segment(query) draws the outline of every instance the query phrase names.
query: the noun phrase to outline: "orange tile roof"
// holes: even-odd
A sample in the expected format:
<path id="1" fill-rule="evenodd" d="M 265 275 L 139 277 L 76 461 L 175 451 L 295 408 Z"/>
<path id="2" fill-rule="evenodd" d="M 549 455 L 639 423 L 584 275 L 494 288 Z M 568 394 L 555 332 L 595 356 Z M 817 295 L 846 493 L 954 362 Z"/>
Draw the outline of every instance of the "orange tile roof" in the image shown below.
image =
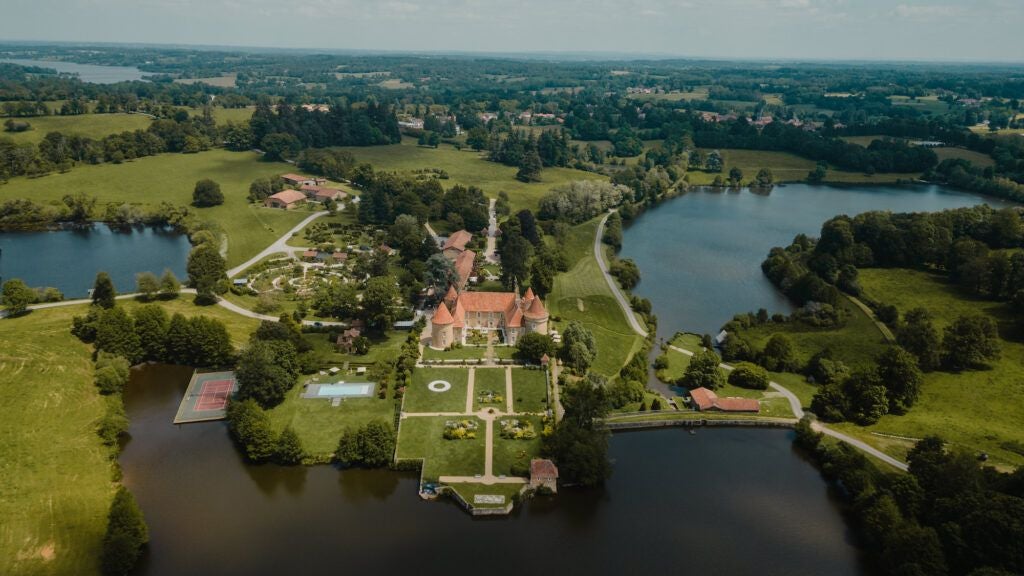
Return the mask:
<path id="1" fill-rule="evenodd" d="M 472 240 L 472 234 L 463 229 L 452 233 L 447 239 L 442 249 L 442 250 L 455 249 L 460 251 L 464 250 L 466 245 Z"/>
<path id="2" fill-rule="evenodd" d="M 506 312 L 510 307 L 514 306 L 516 296 L 512 293 L 498 292 L 464 292 L 459 296 L 458 301 L 468 312 Z"/>
<path id="3" fill-rule="evenodd" d="M 545 478 L 556 479 L 559 475 L 558 470 L 554 463 L 548 459 L 531 459 L 530 472 L 531 478 Z"/>
<path id="4" fill-rule="evenodd" d="M 716 399 L 717 401 L 717 395 L 709 389 L 702 387 L 700 387 L 690 391 L 691 398 L 696 405 L 698 410 L 704 411 L 713 407 Z"/>
<path id="5" fill-rule="evenodd" d="M 309 177 L 292 173 L 288 173 L 283 175 L 279 178 L 286 180 L 301 181 L 308 180 L 312 180 Z"/>
<path id="6" fill-rule="evenodd" d="M 533 291 L 532 292 L 532 287 L 528 287 L 526 292 L 523 296 L 524 300 L 531 300 L 535 298 L 535 295 Z"/>
<path id="7" fill-rule="evenodd" d="M 432 319 L 433 324 L 443 325 L 452 324 L 454 320 L 446 305 L 442 301 L 438 306 Z"/>
<path id="8" fill-rule="evenodd" d="M 759 412 L 760 406 L 759 401 L 755 399 L 729 397 L 727 398 L 720 398 L 716 400 L 715 407 L 722 411 L 733 412 Z"/>
<path id="9" fill-rule="evenodd" d="M 548 316 L 548 314 L 541 301 L 540 298 L 533 298 L 528 308 L 524 314 L 527 318 L 532 319 L 544 318 Z"/>
<path id="10" fill-rule="evenodd" d="M 269 196 L 269 199 L 274 199 L 286 204 L 290 204 L 305 200 L 306 198 L 304 194 L 295 190 L 285 190 Z"/>
<path id="11" fill-rule="evenodd" d="M 459 276 L 460 286 L 464 287 L 472 273 L 475 259 L 475 253 L 470 250 L 466 250 L 458 255 L 455 260 L 455 268 Z"/>

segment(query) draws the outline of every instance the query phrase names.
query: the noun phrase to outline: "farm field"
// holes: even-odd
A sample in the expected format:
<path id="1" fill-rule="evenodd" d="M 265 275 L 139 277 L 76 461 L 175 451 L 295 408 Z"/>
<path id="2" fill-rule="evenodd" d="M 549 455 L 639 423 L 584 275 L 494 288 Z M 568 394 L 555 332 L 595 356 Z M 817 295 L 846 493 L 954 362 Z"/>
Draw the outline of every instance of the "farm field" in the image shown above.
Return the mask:
<path id="1" fill-rule="evenodd" d="M 43 140 L 47 133 L 56 131 L 69 135 L 85 136 L 97 140 L 112 134 L 149 128 L 152 121 L 149 117 L 141 114 L 87 114 L 68 116 L 43 116 L 20 119 L 29 123 L 33 129 L 23 132 L 0 132 L 0 138 L 9 138 L 18 143 L 26 142 L 36 144 Z"/>
<path id="2" fill-rule="evenodd" d="M 0 461 L 0 519 L 0 574 L 61 574 L 98 572 L 97 564 L 109 505 L 114 493 L 109 452 L 94 431 L 105 410 L 105 401 L 93 384 L 92 350 L 70 334 L 71 316 L 84 313 L 85 306 L 72 306 L 32 312 L 20 317 L 0 321 L 0 379 L 6 392 L 0 400 L 0 437 L 3 446 Z"/>
<path id="3" fill-rule="evenodd" d="M 958 317 L 967 314 L 981 314 L 991 317 L 1000 325 L 1002 357 L 991 364 L 991 370 L 969 371 L 958 374 L 937 371 L 926 374 L 920 399 L 905 416 L 888 415 L 864 431 L 919 438 L 929 434 L 937 434 L 955 446 L 989 453 L 992 462 L 1006 466 L 1019 466 L 1024 463 L 1024 429 L 1021 425 L 1020 410 L 1024 403 L 1024 343 L 1004 339 L 1010 329 L 1006 304 L 974 299 L 964 295 L 941 276 L 919 271 L 899 269 L 863 269 L 859 277 L 868 297 L 896 306 L 902 314 L 914 307 L 923 307 L 933 315 L 937 331 L 941 331 Z"/>
<path id="4" fill-rule="evenodd" d="M 542 182 L 526 184 L 515 179 L 516 168 L 488 161 L 480 153 L 467 149 L 460 151 L 445 143 L 436 149 L 417 146 L 414 139 L 406 137 L 401 144 L 386 146 L 362 147 L 348 147 L 342 148 L 352 153 L 358 162 L 369 162 L 378 170 L 404 172 L 426 168 L 436 168 L 444 170 L 450 175 L 450 179 L 441 182 L 447 188 L 457 184 L 480 187 L 489 197 L 497 197 L 498 192 L 505 191 L 509 194 L 512 212 L 527 208 L 536 209 L 540 198 L 556 186 L 577 180 L 606 179 L 602 176 L 566 168 L 545 168 L 541 174 Z"/>
<path id="5" fill-rule="evenodd" d="M 251 205 L 247 199 L 249 184 L 258 177 L 272 176 L 294 170 L 289 164 L 262 161 L 257 154 L 216 149 L 198 154 L 164 154 L 121 164 L 80 165 L 68 172 L 32 179 L 19 176 L 0 188 L 0 201 L 13 198 L 32 198 L 41 202 L 59 202 L 64 195 L 79 191 L 86 192 L 96 197 L 101 208 L 109 202 L 128 203 L 150 207 L 165 201 L 178 206 L 190 205 L 195 182 L 204 178 L 211 178 L 220 184 L 226 200 L 223 205 L 210 208 L 192 209 L 200 218 L 215 222 L 228 234 L 228 267 L 240 264 L 270 244 L 310 213 L 303 209 L 284 211 Z"/>
<path id="6" fill-rule="evenodd" d="M 995 162 L 991 156 L 978 152 L 961 148 L 949 147 L 941 147 L 934 150 L 940 162 L 947 159 L 962 159 L 970 161 L 973 165 L 981 167 L 987 167 L 994 166 Z"/>

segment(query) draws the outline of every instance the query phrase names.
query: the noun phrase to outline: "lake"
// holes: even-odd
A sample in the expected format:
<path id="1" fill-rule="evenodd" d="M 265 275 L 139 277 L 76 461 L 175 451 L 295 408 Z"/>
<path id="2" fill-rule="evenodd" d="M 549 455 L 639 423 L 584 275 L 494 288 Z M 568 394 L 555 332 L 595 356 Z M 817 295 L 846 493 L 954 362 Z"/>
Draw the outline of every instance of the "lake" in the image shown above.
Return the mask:
<path id="1" fill-rule="evenodd" d="M 0 232 L 0 281 L 19 277 L 31 287 L 50 286 L 60 289 L 67 299 L 87 297 L 98 272 L 105 271 L 110 274 L 119 293 L 135 291 L 135 273 L 150 271 L 158 275 L 169 267 L 179 279 L 184 280 L 187 257 L 191 247 L 186 236 L 173 231 L 150 227 L 123 232 L 114 230 L 101 223 L 84 229 L 23 232 Z"/>
<path id="2" fill-rule="evenodd" d="M 33 66 L 54 69 L 61 73 L 77 75 L 84 82 L 103 84 L 110 84 L 127 81 L 143 80 L 144 72 L 135 67 L 98 65 L 92 64 L 84 64 L 62 61 L 19 59 L 0 59 L 0 61 L 25 66 Z"/>
<path id="3" fill-rule="evenodd" d="M 762 274 L 760 266 L 771 247 L 788 245 L 799 232 L 817 237 L 823 222 L 838 214 L 853 215 L 873 210 L 900 212 L 937 211 L 986 203 L 1000 208 L 1011 203 L 931 185 L 837 187 L 803 184 L 776 186 L 769 194 L 754 193 L 747 189 L 729 190 L 702 188 L 665 202 L 641 215 L 625 230 L 620 257 L 633 259 L 639 265 L 642 280 L 632 293 L 652 300 L 653 311 L 658 317 L 658 336 L 668 339 L 677 331 L 714 334 L 735 314 L 764 308 L 771 312 L 789 313 L 793 310 L 787 300 Z"/>
<path id="4" fill-rule="evenodd" d="M 474 519 L 450 501 L 424 502 L 417 495 L 417 476 L 386 471 L 340 470 L 330 466 L 304 467 L 251 466 L 244 463 L 231 443 L 223 422 L 173 426 L 172 420 L 192 370 L 156 365 L 136 369 L 124 396 L 132 435 L 120 458 L 126 484 L 139 500 L 150 529 L 151 541 L 138 573 L 147 575 L 208 574 L 458 574 L 477 569 L 495 574 L 524 574 L 542 569 L 555 573 L 643 573 L 834 575 L 863 574 L 858 554 L 836 505 L 817 471 L 792 448 L 789 430 L 713 429 L 691 435 L 680 429 L 614 435 L 610 445 L 616 471 L 603 491 L 562 491 L 557 497 L 534 499 L 506 518 Z"/>

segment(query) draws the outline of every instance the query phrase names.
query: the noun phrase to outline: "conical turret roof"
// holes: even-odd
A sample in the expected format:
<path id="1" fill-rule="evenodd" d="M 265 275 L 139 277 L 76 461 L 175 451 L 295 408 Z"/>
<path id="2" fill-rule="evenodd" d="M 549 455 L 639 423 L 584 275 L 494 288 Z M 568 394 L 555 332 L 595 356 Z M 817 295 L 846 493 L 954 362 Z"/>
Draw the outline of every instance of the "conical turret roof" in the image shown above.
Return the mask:
<path id="1" fill-rule="evenodd" d="M 530 319 L 540 319 L 548 317 L 548 313 L 542 303 L 540 298 L 533 298 L 533 299 L 525 313 L 524 316 Z"/>
<path id="2" fill-rule="evenodd" d="M 444 302 L 440 302 L 432 319 L 432 323 L 438 325 L 446 325 L 451 324 L 455 321 Z"/>

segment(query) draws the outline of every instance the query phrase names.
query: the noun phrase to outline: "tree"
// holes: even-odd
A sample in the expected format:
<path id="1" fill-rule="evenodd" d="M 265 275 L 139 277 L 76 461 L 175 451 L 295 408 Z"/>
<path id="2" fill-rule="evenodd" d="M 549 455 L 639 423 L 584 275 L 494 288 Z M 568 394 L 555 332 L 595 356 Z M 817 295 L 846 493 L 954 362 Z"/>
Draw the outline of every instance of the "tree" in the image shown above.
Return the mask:
<path id="1" fill-rule="evenodd" d="M 266 462 L 277 454 L 278 444 L 269 417 L 256 401 L 249 399 L 240 399 L 232 399 L 228 404 L 226 414 L 231 436 L 242 449 L 246 457 L 254 463 Z"/>
<path id="2" fill-rule="evenodd" d="M 565 413 L 563 421 L 570 422 L 575 426 L 582 429 L 594 429 L 600 419 L 607 415 L 610 405 L 606 389 L 607 381 L 601 376 L 592 373 L 577 382 L 570 382 L 563 385 L 561 398 Z"/>
<path id="3" fill-rule="evenodd" d="M 197 292 L 196 303 L 212 303 L 216 301 L 216 294 L 221 291 L 221 285 L 226 282 L 226 265 L 224 259 L 212 243 L 202 243 L 191 250 L 187 264 L 187 270 L 189 277 L 189 283 Z"/>
<path id="4" fill-rule="evenodd" d="M 275 458 L 278 463 L 285 465 L 292 465 L 301 464 L 305 453 L 300 438 L 291 425 L 286 425 L 279 436 L 277 444 L 277 449 Z"/>
<path id="5" fill-rule="evenodd" d="M 941 347 L 942 351 L 942 363 L 954 372 L 985 365 L 987 361 L 996 360 L 1000 357 L 1000 349 L 997 328 L 994 322 L 989 317 L 978 315 L 960 317 L 951 325 L 945 329 Z"/>
<path id="6" fill-rule="evenodd" d="M 312 307 L 319 316 L 343 319 L 352 319 L 358 311 L 357 289 L 352 284 L 346 283 L 337 278 L 333 278 L 326 282 L 320 284 L 313 299 Z"/>
<path id="7" fill-rule="evenodd" d="M 96 350 L 122 356 L 134 364 L 138 362 L 143 354 L 138 335 L 135 332 L 133 319 L 127 314 L 123 308 L 115 306 L 102 312 L 97 319 L 95 341 Z"/>
<path id="8" fill-rule="evenodd" d="M 138 308 L 133 312 L 135 332 L 138 338 L 141 350 L 141 361 L 164 361 L 166 356 L 166 342 L 169 323 L 169 318 L 165 310 L 160 305 L 148 304 Z"/>
<path id="9" fill-rule="evenodd" d="M 116 493 L 109 509 L 107 526 L 103 541 L 100 563 L 103 574 L 120 576 L 128 573 L 133 569 L 141 554 L 142 548 L 149 540 L 148 530 L 142 512 L 132 494 L 122 485 Z"/>
<path id="10" fill-rule="evenodd" d="M 294 135 L 286 133 L 271 133 L 263 137 L 259 144 L 265 155 L 265 159 L 269 161 L 278 161 L 293 157 L 301 151 L 302 144 Z"/>
<path id="11" fill-rule="evenodd" d="M 877 373 L 880 381 L 887 389 L 887 396 L 889 400 L 889 412 L 896 414 L 904 414 L 914 403 L 918 398 L 923 380 L 923 376 L 918 366 L 916 357 L 899 346 L 894 346 L 887 349 L 877 360 Z"/>
<path id="12" fill-rule="evenodd" d="M 166 298 L 168 299 L 177 297 L 180 292 L 180 282 L 171 270 L 168 267 L 164 272 L 160 278 L 160 284 L 159 293 L 162 298 Z"/>
<path id="13" fill-rule="evenodd" d="M 101 393 L 107 395 L 120 393 L 128 382 L 130 378 L 130 366 L 128 360 L 121 356 L 100 351 L 95 362 L 94 382 Z"/>
<path id="14" fill-rule="evenodd" d="M 394 428 L 390 425 L 383 421 L 377 420 L 368 423 L 357 429 L 349 429 L 345 431 L 339 441 L 339 445 L 335 455 L 336 461 L 349 466 L 361 466 L 369 468 L 377 468 L 389 465 L 393 458 L 396 445 L 396 436 Z"/>
<path id="15" fill-rule="evenodd" d="M 361 315 L 367 326 L 382 332 L 387 330 L 394 323 L 396 301 L 400 298 L 393 276 L 384 276 L 368 279 L 363 295 Z"/>
<path id="16" fill-rule="evenodd" d="M 224 200 L 219 184 L 212 180 L 208 179 L 203 179 L 196 182 L 193 192 L 193 205 L 197 207 L 210 207 L 223 204 Z"/>
<path id="17" fill-rule="evenodd" d="M 719 366 L 721 361 L 717 354 L 708 349 L 693 356 L 683 375 L 678 382 L 691 390 L 702 387 L 712 390 L 716 390 L 724 385 L 726 380 Z"/>
<path id="18" fill-rule="evenodd" d="M 284 399 L 286 393 L 294 386 L 296 373 L 294 372 L 295 352 L 294 346 L 290 342 L 255 340 L 241 354 L 236 370 L 236 377 L 239 387 L 237 397 L 241 400 L 252 399 L 262 407 L 268 409 L 280 404 Z"/>
<path id="19" fill-rule="evenodd" d="M 743 177 L 743 171 L 738 167 L 733 166 L 729 171 L 729 180 L 730 184 L 734 186 L 738 186 L 741 184 Z"/>
<path id="20" fill-rule="evenodd" d="M 537 182 L 541 180 L 541 171 L 543 167 L 540 157 L 536 150 L 532 150 L 523 155 L 522 162 L 516 175 L 517 179 L 523 182 Z"/>
<path id="21" fill-rule="evenodd" d="M 755 178 L 755 186 L 761 188 L 772 188 L 774 185 L 774 178 L 770 168 L 761 168 L 758 172 Z"/>
<path id="22" fill-rule="evenodd" d="M 768 370 L 776 372 L 791 371 L 795 371 L 799 368 L 799 364 L 796 359 L 793 344 L 787 336 L 781 333 L 773 334 L 766 344 L 764 349 L 759 356 L 759 363 Z"/>
<path id="23" fill-rule="evenodd" d="M 923 308 L 916 308 L 907 312 L 904 317 L 904 324 L 897 331 L 897 341 L 902 347 L 915 356 L 921 369 L 927 371 L 936 369 L 940 365 L 941 344 L 938 332 L 934 327 L 931 315 Z"/>
<path id="24" fill-rule="evenodd" d="M 769 379 L 767 371 L 764 368 L 754 364 L 744 362 L 736 365 L 734 369 L 729 375 L 727 380 L 729 384 L 743 388 L 759 390 L 766 390 L 769 385 Z"/>
<path id="25" fill-rule="evenodd" d="M 139 292 L 145 300 L 152 300 L 160 290 L 160 280 L 151 272 L 144 272 L 136 275 L 137 292 Z"/>
<path id="26" fill-rule="evenodd" d="M 578 375 L 586 373 L 593 361 L 595 355 L 583 344 L 578 342 L 571 345 L 563 352 L 565 365 Z"/>
<path id="27" fill-rule="evenodd" d="M 24 313 L 29 305 L 36 301 L 36 293 L 20 279 L 11 279 L 3 284 L 2 293 L 2 303 L 10 316 L 15 316 Z"/>
<path id="28" fill-rule="evenodd" d="M 724 165 L 720 152 L 717 149 L 708 154 L 705 164 L 705 169 L 709 172 L 722 172 Z"/>
<path id="29" fill-rule="evenodd" d="M 859 371 L 853 373 L 842 385 L 842 391 L 847 403 L 846 418 L 851 420 L 863 426 L 874 424 L 883 416 L 888 413 L 889 405 L 886 388 L 881 381 L 876 371 Z"/>
<path id="30" fill-rule="evenodd" d="M 459 275 L 455 267 L 454 261 L 439 253 L 436 253 L 428 258 L 425 265 L 424 278 L 426 285 L 434 289 L 435 298 L 442 298 L 445 294 L 449 286 L 458 286 L 459 282 Z"/>
<path id="31" fill-rule="evenodd" d="M 821 183 L 826 178 L 827 174 L 827 165 L 822 163 L 818 163 L 815 169 L 809 172 L 807 178 L 808 182 L 813 183 Z"/>
<path id="32" fill-rule="evenodd" d="M 516 357 L 521 361 L 533 364 L 539 364 L 543 356 L 547 355 L 549 358 L 553 356 L 555 351 L 555 346 L 550 336 L 536 332 L 532 332 L 520 337 L 516 345 Z"/>
<path id="33" fill-rule="evenodd" d="M 109 309 L 114 307 L 116 302 L 116 291 L 113 283 L 108 273 L 104 272 L 99 272 L 96 276 L 92 293 L 92 303 L 103 308 Z"/>

